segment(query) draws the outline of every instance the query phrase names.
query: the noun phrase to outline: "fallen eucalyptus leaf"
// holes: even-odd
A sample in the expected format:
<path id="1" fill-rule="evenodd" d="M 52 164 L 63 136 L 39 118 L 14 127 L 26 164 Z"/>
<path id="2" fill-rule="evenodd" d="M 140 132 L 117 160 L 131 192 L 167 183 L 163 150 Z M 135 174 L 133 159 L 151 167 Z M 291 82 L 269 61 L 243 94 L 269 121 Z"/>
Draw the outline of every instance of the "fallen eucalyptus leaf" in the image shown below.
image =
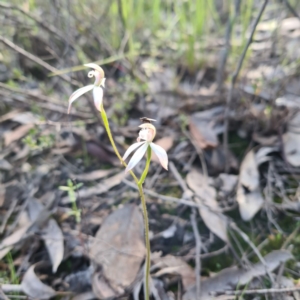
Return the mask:
<path id="1" fill-rule="evenodd" d="M 21 285 L 22 289 L 26 295 L 27 294 L 30 297 L 34 299 L 39 299 L 43 300 L 44 299 L 50 299 L 50 298 L 55 296 L 56 294 L 55 290 L 48 286 L 42 282 L 40 280 L 36 275 L 34 270 L 36 265 L 32 265 L 27 271 L 24 276 Z"/>
<path id="2" fill-rule="evenodd" d="M 252 151 L 248 152 L 243 161 L 240 168 L 239 180 L 237 188 L 237 193 L 236 198 L 238 203 L 241 216 L 244 221 L 248 221 L 252 219 L 256 213 L 260 210 L 262 206 L 264 201 L 260 191 L 259 182 L 259 176 L 258 167 L 253 149 Z"/>
<path id="3" fill-rule="evenodd" d="M 216 191 L 214 187 L 208 185 L 207 179 L 196 169 L 192 169 L 188 174 L 186 178 L 187 184 L 196 194 L 195 201 L 201 205 L 199 212 L 206 226 L 216 235 L 224 241 L 228 243 L 227 228 L 227 222 L 225 216 L 223 216 L 216 200 Z"/>
<path id="4" fill-rule="evenodd" d="M 157 277 L 161 276 L 165 274 L 178 274 L 181 276 L 184 289 L 186 290 L 190 287 L 195 284 L 196 280 L 195 272 L 191 266 L 190 266 L 184 261 L 180 258 L 175 257 L 171 255 L 166 255 L 168 256 L 160 257 L 154 260 L 155 262 L 155 266 L 160 268 L 161 269 L 152 276 Z"/>
<path id="5" fill-rule="evenodd" d="M 210 293 L 218 292 L 222 292 L 228 290 L 234 290 L 238 286 L 243 286 L 247 284 L 254 278 L 262 276 L 266 274 L 266 268 L 261 262 L 257 263 L 250 270 L 239 269 L 236 267 L 232 267 L 224 269 L 216 275 L 201 282 L 201 295 L 200 300 L 209 300 L 214 298 Z M 264 259 L 269 272 L 274 271 L 280 264 L 289 260 L 293 258 L 292 254 L 286 250 L 275 250 L 265 256 Z M 183 295 L 183 300 L 192 300 L 196 299 L 196 287 L 194 286 Z"/>
<path id="6" fill-rule="evenodd" d="M 96 266 L 100 265 L 102 268 L 102 277 L 96 276 L 93 281 L 93 290 L 96 295 L 106 296 L 111 294 L 111 290 L 113 290 L 114 296 L 121 295 L 134 281 L 138 273 L 145 256 L 145 251 L 143 218 L 139 209 L 136 205 L 130 204 L 118 209 L 106 218 L 96 235 L 95 239 L 90 251 L 90 256 L 93 262 Z M 97 287 L 102 287 L 101 290 Z M 107 291 L 104 295 L 104 290 Z"/>
<path id="7" fill-rule="evenodd" d="M 55 273 L 63 258 L 64 252 L 64 239 L 63 234 L 60 228 L 57 223 L 54 219 L 49 219 L 48 223 L 43 231 L 42 237 L 45 242 L 46 247 L 49 254 L 52 265 L 52 272 Z"/>

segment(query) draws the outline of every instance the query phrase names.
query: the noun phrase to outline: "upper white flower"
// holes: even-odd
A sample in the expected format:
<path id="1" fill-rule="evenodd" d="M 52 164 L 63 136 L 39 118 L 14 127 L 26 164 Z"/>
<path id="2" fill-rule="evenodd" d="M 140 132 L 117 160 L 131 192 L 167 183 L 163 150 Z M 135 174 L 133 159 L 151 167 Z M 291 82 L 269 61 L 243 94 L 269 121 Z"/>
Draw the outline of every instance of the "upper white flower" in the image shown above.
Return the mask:
<path id="1" fill-rule="evenodd" d="M 82 95 L 91 90 L 93 90 L 93 93 L 94 103 L 97 110 L 101 111 L 101 109 L 103 98 L 103 90 L 101 86 L 105 87 L 105 80 L 106 80 L 104 72 L 102 68 L 96 64 L 92 63 L 87 64 L 83 65 L 91 68 L 95 70 L 89 72 L 88 75 L 89 78 L 95 77 L 95 81 L 93 85 L 88 85 L 81 88 L 77 90 L 70 96 L 69 101 L 68 113 L 70 112 L 71 106 L 74 101 Z"/>
<path id="2" fill-rule="evenodd" d="M 137 163 L 142 159 L 146 152 L 149 146 L 157 156 L 162 166 L 168 171 L 168 157 L 166 152 L 161 146 L 157 145 L 152 142 L 156 134 L 156 129 L 151 123 L 145 123 L 139 126 L 141 129 L 139 133 L 139 137 L 137 139 L 137 143 L 135 143 L 128 148 L 123 157 L 124 161 L 135 149 L 139 148 L 134 154 L 130 160 L 126 168 L 125 172 L 127 172 L 136 166 Z"/>

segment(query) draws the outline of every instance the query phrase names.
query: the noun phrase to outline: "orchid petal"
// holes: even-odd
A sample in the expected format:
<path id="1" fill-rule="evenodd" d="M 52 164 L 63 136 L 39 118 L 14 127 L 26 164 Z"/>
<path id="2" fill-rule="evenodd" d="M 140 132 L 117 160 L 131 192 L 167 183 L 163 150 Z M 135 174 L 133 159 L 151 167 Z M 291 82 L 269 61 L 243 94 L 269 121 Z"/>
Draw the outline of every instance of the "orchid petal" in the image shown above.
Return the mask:
<path id="1" fill-rule="evenodd" d="M 125 153 L 122 159 L 125 160 L 126 160 L 127 157 L 136 149 L 140 146 L 146 142 L 144 141 L 142 142 L 135 143 L 128 148 Z"/>
<path id="2" fill-rule="evenodd" d="M 84 64 L 84 66 L 91 68 L 98 71 L 102 79 L 103 77 L 104 79 L 105 74 L 104 76 L 104 72 L 102 68 L 98 65 L 94 63 L 87 63 L 89 64 Z"/>
<path id="3" fill-rule="evenodd" d="M 144 143 L 135 153 L 130 160 L 126 168 L 125 172 L 127 172 L 129 171 L 136 166 L 138 162 L 142 159 L 146 152 L 149 145 L 149 143 Z"/>
<path id="4" fill-rule="evenodd" d="M 93 89 L 94 87 L 94 85 L 87 85 L 89 86 L 85 86 L 79 89 L 72 93 L 73 94 L 69 97 L 69 101 L 68 114 L 70 113 L 71 106 L 74 101 L 82 95 L 87 92 Z"/>
<path id="5" fill-rule="evenodd" d="M 106 78 L 103 78 L 101 83 L 100 86 L 103 86 L 105 89 L 105 84 Z"/>
<path id="6" fill-rule="evenodd" d="M 167 170 L 168 170 L 168 157 L 166 151 L 160 146 L 153 143 L 150 143 L 150 146 L 155 154 L 156 154 L 162 166 Z"/>
<path id="7" fill-rule="evenodd" d="M 102 102 L 103 100 L 103 89 L 101 87 L 95 86 L 93 90 L 93 93 L 94 103 L 97 110 L 101 111 Z"/>

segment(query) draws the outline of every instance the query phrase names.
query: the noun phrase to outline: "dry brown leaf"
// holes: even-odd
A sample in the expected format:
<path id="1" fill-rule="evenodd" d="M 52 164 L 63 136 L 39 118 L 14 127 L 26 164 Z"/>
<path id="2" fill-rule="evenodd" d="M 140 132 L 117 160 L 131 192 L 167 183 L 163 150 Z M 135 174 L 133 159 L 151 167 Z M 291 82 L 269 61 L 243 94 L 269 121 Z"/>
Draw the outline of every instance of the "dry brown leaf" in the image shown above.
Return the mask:
<path id="1" fill-rule="evenodd" d="M 8 171 L 12 169 L 13 168 L 11 164 L 6 160 L 4 159 L 0 159 L 0 170 L 4 170 Z"/>
<path id="2" fill-rule="evenodd" d="M 190 287 L 195 284 L 196 280 L 195 271 L 186 262 L 179 258 L 175 257 L 171 255 L 166 256 L 155 259 L 155 263 L 157 267 L 160 267 L 160 270 L 156 272 L 153 276 L 159 277 L 165 274 L 178 274 L 181 276 L 184 289 L 186 290 Z"/>
<path id="3" fill-rule="evenodd" d="M 102 266 L 102 270 L 103 280 L 98 279 L 97 283 L 101 282 L 102 283 L 107 281 L 108 286 L 114 291 L 115 295 L 119 295 L 123 293 L 125 289 L 131 285 L 135 279 L 138 273 L 145 256 L 144 229 L 142 214 L 136 205 L 130 204 L 118 209 L 106 218 L 96 235 L 90 253 L 90 257 L 95 264 Z M 95 294 L 99 294 L 95 290 L 97 286 L 93 286 Z"/>
<path id="4" fill-rule="evenodd" d="M 236 175 L 221 173 L 220 175 L 219 173 L 219 178 L 221 181 L 221 185 L 219 194 L 222 196 L 225 196 L 231 193 L 235 188 L 237 184 L 238 180 L 238 176 Z"/>
<path id="5" fill-rule="evenodd" d="M 15 116 L 19 114 L 20 114 L 21 111 L 19 110 L 13 110 L 5 114 L 0 117 L 0 123 L 4 122 L 11 119 Z"/>
<path id="6" fill-rule="evenodd" d="M 39 119 L 37 115 L 35 115 L 31 112 L 23 112 L 16 115 L 12 118 L 12 121 L 19 122 L 17 123 L 24 124 L 33 124 L 39 121 Z"/>
<path id="7" fill-rule="evenodd" d="M 111 169 L 107 170 L 96 170 L 89 173 L 77 174 L 72 174 L 71 177 L 77 180 L 84 181 L 92 181 L 100 179 L 105 177 L 111 174 L 116 172 L 116 169 Z"/>
<path id="8" fill-rule="evenodd" d="M 261 208 L 263 204 L 263 198 L 260 191 L 259 180 L 259 176 L 258 167 L 255 155 L 253 150 L 249 151 L 243 161 L 240 168 L 239 181 L 237 189 L 237 194 L 236 198 L 238 203 L 241 216 L 243 220 L 247 221 L 251 220 L 254 216 Z"/>
<path id="9" fill-rule="evenodd" d="M 26 124 L 24 125 L 18 126 L 17 128 L 11 131 L 7 132 L 4 133 L 4 142 L 5 146 L 7 146 L 11 144 L 13 142 L 18 140 L 26 135 L 29 131 L 31 129 L 34 127 L 34 124 Z"/>
<path id="10" fill-rule="evenodd" d="M 21 285 L 23 291 L 30 297 L 34 299 L 49 299 L 55 296 L 56 294 L 55 290 L 48 286 L 42 282 L 40 280 L 36 275 L 34 270 L 36 265 L 32 265 L 27 271 L 24 276 Z"/>
<path id="11" fill-rule="evenodd" d="M 76 295 L 71 299 L 74 300 L 93 300 L 97 297 L 95 295 L 92 291 L 88 291 L 88 292 L 81 293 L 77 295 Z"/>
<path id="12" fill-rule="evenodd" d="M 208 185 L 207 180 L 198 170 L 192 169 L 188 174 L 186 178 L 187 183 L 190 188 L 194 191 L 197 196 L 195 199 L 199 204 L 202 204 L 200 208 L 199 207 L 199 212 L 206 226 L 216 235 L 224 241 L 228 243 L 227 228 L 227 222 L 225 217 L 221 213 L 218 204 L 216 200 L 216 191 L 213 187 Z"/>
<path id="13" fill-rule="evenodd" d="M 63 234 L 60 228 L 57 223 L 54 219 L 50 219 L 47 224 L 43 231 L 44 232 L 42 236 L 42 237 L 44 241 L 51 260 L 52 266 L 52 272 L 55 273 L 63 258 L 64 252 L 64 239 Z"/>
<path id="14" fill-rule="evenodd" d="M 201 281 L 201 295 L 200 299 L 205 300 L 214 299 L 214 297 L 209 294 L 215 292 L 222 292 L 228 290 L 232 290 L 239 285 L 243 286 L 250 282 L 252 279 L 266 274 L 266 269 L 264 265 L 260 262 L 255 264 L 252 268 L 248 270 L 238 269 L 237 267 L 233 267 L 224 269 L 215 276 L 211 278 Z M 265 262 L 268 267 L 268 271 L 271 272 L 275 270 L 282 262 L 285 262 L 293 258 L 292 254 L 288 251 L 284 250 L 275 250 L 268 254 L 264 258 Z M 185 293 L 183 300 L 194 300 L 196 293 L 196 287 L 194 286 Z"/>
<path id="15" fill-rule="evenodd" d="M 106 281 L 101 275 L 100 273 L 95 273 L 93 276 L 92 281 L 93 295 L 94 293 L 98 300 L 99 299 L 116 298 L 116 297 L 118 294 L 117 292 L 112 289 Z M 122 291 L 122 289 L 120 292 L 121 295 Z"/>
<path id="16" fill-rule="evenodd" d="M 169 137 L 164 137 L 156 141 L 155 140 L 155 144 L 159 145 L 160 146 L 167 152 L 173 146 L 174 140 L 173 136 L 167 136 Z M 152 151 L 152 155 L 151 159 L 156 162 L 159 163 L 159 160 L 156 154 Z"/>
<path id="17" fill-rule="evenodd" d="M 284 153 L 286 159 L 291 165 L 295 167 L 299 167 L 300 165 L 300 131 L 299 133 L 295 132 L 291 132 L 287 131 L 283 136 Z"/>
<path id="18" fill-rule="evenodd" d="M 0 249 L 2 249 L 13 245 L 19 242 L 24 238 L 25 234 L 32 224 L 30 223 L 26 225 L 25 225 L 18 229 L 12 234 L 4 239 L 3 240 L 0 245 Z"/>
<path id="19" fill-rule="evenodd" d="M 288 124 L 287 132 L 283 135 L 283 140 L 284 152 L 286 160 L 293 166 L 297 167 L 300 166 L 300 153 L 299 149 L 300 143 L 300 129 L 299 131 L 300 123 L 300 112 L 297 112 L 291 119 Z"/>
<path id="20" fill-rule="evenodd" d="M 191 136 L 197 144 L 201 149 L 214 148 L 218 146 L 218 140 L 216 132 L 213 130 L 212 126 L 209 122 L 200 120 L 192 116 L 191 116 L 189 120 L 189 128 Z"/>
<path id="21" fill-rule="evenodd" d="M 48 220 L 49 216 L 49 211 L 40 202 L 35 199 L 30 199 L 28 206 L 28 213 L 32 222 L 35 222 L 37 226 L 43 227 L 42 232 L 42 237 L 45 243 L 52 265 L 52 269 L 53 273 L 55 273 L 63 258 L 64 252 L 64 239 L 63 234 L 60 228 L 57 223 L 53 218 Z"/>

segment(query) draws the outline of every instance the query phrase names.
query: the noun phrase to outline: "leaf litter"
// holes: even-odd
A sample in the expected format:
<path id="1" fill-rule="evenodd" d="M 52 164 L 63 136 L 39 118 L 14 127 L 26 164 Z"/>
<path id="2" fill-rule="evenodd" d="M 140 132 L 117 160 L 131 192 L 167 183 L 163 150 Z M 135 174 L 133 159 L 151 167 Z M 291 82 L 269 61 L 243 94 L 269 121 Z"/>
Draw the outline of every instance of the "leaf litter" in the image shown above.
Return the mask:
<path id="1" fill-rule="evenodd" d="M 227 290 L 249 289 L 248 282 L 259 277 L 257 288 L 265 288 L 263 283 L 269 280 L 264 265 L 257 263 L 248 245 L 232 238 L 227 225 L 233 219 L 261 254 L 274 278 L 289 278 L 291 287 L 296 285 L 290 278 L 298 280 L 298 233 L 293 233 L 298 222 L 299 202 L 299 77 L 295 61 L 299 60 L 299 19 L 280 6 L 280 18 L 274 22 L 275 7 L 266 10 L 266 17 L 260 22 L 241 73 L 239 85 L 235 86 L 229 117 L 229 147 L 226 158 L 223 146 L 225 98 L 228 88 L 218 91 L 215 78 L 219 72 L 213 47 L 221 54 L 225 41 L 211 37 L 208 48 L 203 45 L 203 53 L 207 53 L 207 62 L 193 74 L 184 68 L 167 64 L 160 58 L 141 56 L 134 72 L 147 80 L 149 91 L 143 89 L 140 81 L 129 74 L 127 61 L 122 59 L 105 65 L 110 75 L 108 79 L 108 98 L 104 100 L 108 110 L 118 149 L 124 152 L 130 142 L 135 140 L 138 118 L 148 113 L 150 117 L 158 120 L 158 138 L 155 142 L 163 147 L 191 190 L 181 185 L 183 181 L 159 170 L 155 164 L 151 164 L 146 184 L 147 204 L 150 217 L 152 260 L 152 292 L 154 299 L 173 299 L 182 295 L 195 299 L 194 283 L 200 278 L 202 295 L 208 299 Z M 0 285 L 11 280 L 11 268 L 15 268 L 24 291 L 29 297 L 44 299 L 57 295 L 57 291 L 72 291 L 74 296 L 64 295 L 65 299 L 87 299 L 126 296 L 132 293 L 135 300 L 140 299 L 145 251 L 142 220 L 137 192 L 125 184 L 125 173 L 113 155 L 103 128 L 89 107 L 80 102 L 70 117 L 66 118 L 67 105 L 63 100 L 70 87 L 53 77 L 36 78 L 28 65 L 15 53 L 7 51 L 6 64 L 17 65 L 28 81 L 15 77 L 15 71 L 7 75 L 9 82 L 1 81 L 0 131 L 1 139 L 0 150 L 0 217 L 3 228 L 0 244 Z M 195 252 L 195 237 L 192 232 L 189 216 L 193 201 L 199 207 L 198 224 L 202 246 L 201 253 Z M 68 193 L 59 192 L 58 186 L 64 186 L 69 179 L 76 185 L 84 183 L 79 189 L 74 191 L 77 209 L 82 216 L 79 224 L 74 217 L 75 205 Z M 96 61 L 100 57 L 94 47 L 82 48 L 80 55 L 72 50 L 71 59 L 76 64 L 83 56 Z M 29 30 L 24 42 L 16 35 L 13 39 L 19 46 L 31 45 L 34 39 L 40 36 L 44 29 L 33 34 Z M 89 46 L 87 35 L 78 34 L 76 27 L 70 25 L 69 38 L 79 37 L 78 44 Z M 293 257 L 288 251 L 278 250 L 284 241 L 294 245 L 295 262 L 291 261 L 287 267 L 283 264 Z M 51 64 L 56 65 L 55 52 L 60 53 L 60 45 L 55 39 L 45 47 L 51 49 Z M 42 276 L 36 271 L 40 262 L 47 262 L 50 267 Z M 196 275 L 194 264 L 195 255 L 200 255 L 202 267 Z M 43 13 L 45 24 L 56 24 L 51 13 Z M 44 44 L 39 42 L 32 52 L 38 58 Z M 18 15 L 18 25 L 27 23 L 27 14 Z M 233 26 L 236 42 L 242 44 L 240 31 Z M 86 24 L 81 15 L 77 17 L 83 32 Z M 230 162 L 230 173 L 224 173 L 226 160 Z M 241 260 L 247 263 L 247 268 L 237 268 Z M 89 12 L 95 16 L 101 15 L 96 8 Z M 97 35 L 92 25 L 87 34 Z M 5 64 L 0 61 L 0 78 Z M 71 76 L 80 78 L 81 74 L 73 72 Z M 171 45 L 172 52 L 178 52 L 175 45 Z M 229 243 L 237 253 L 233 256 Z M 117 107 L 120 103 L 124 104 L 120 112 Z M 107 57 L 107 53 L 100 53 L 101 57 Z M 206 172 L 202 162 L 208 166 Z M 238 46 L 232 43 L 232 50 Z M 157 259 L 156 252 L 162 253 Z M 203 155 L 200 162 L 199 153 Z"/>
<path id="2" fill-rule="evenodd" d="M 206 226 L 215 234 L 224 241 L 228 243 L 227 228 L 227 224 L 226 217 L 222 215 L 216 197 L 217 194 L 215 188 L 209 185 L 208 181 L 205 177 L 200 171 L 196 169 L 192 169 L 188 174 L 186 180 L 188 185 L 195 193 L 195 201 L 201 205 L 199 212 Z"/>
<path id="3" fill-rule="evenodd" d="M 143 237 L 144 233 L 144 229 L 142 215 L 138 207 L 132 204 L 128 204 L 116 210 L 106 218 L 98 232 L 96 233 L 94 243 L 91 245 L 90 254 L 91 259 L 95 267 L 102 266 L 102 275 L 95 273 L 93 281 L 93 291 L 105 298 L 123 294 L 125 289 L 132 285 L 140 269 L 142 263 L 145 257 L 146 250 Z"/>

